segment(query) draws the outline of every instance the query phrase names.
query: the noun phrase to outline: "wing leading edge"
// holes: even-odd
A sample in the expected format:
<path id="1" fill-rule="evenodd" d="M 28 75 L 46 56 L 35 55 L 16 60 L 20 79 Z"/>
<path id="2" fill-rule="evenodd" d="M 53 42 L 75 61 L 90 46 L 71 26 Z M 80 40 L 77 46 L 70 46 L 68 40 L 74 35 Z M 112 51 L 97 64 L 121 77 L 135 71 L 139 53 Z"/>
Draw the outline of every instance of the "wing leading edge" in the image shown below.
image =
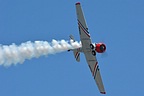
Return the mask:
<path id="1" fill-rule="evenodd" d="M 78 25 L 80 37 L 82 44 L 82 49 L 85 55 L 85 57 L 87 61 L 89 67 L 96 83 L 100 92 L 100 93 L 105 94 L 106 94 L 103 84 L 100 73 L 100 71 L 96 57 L 97 56 L 92 55 L 90 47 L 91 42 L 92 44 L 90 37 L 90 35 L 88 31 L 88 26 L 87 28 L 86 22 L 84 18 L 84 17 L 80 3 L 76 3 L 76 8 L 78 23 Z"/>

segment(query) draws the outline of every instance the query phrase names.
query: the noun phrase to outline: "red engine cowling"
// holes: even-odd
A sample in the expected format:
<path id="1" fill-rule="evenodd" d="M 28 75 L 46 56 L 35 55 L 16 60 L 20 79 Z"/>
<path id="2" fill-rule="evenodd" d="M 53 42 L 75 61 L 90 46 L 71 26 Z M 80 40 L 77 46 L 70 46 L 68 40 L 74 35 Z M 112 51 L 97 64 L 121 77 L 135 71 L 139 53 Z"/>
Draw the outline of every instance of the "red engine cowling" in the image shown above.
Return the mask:
<path id="1" fill-rule="evenodd" d="M 95 48 L 96 52 L 100 53 L 104 53 L 106 50 L 106 45 L 102 43 L 97 43 Z"/>

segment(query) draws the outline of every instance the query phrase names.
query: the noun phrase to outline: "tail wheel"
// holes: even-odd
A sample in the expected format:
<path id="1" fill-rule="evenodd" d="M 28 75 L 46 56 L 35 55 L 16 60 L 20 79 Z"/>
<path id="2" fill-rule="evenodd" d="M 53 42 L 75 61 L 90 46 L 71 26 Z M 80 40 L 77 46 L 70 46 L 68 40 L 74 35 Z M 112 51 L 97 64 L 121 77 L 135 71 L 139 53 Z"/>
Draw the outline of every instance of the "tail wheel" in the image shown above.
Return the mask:
<path id="1" fill-rule="evenodd" d="M 90 48 L 93 49 L 94 49 L 94 45 L 92 44 L 90 44 Z"/>
<path id="2" fill-rule="evenodd" d="M 94 55 L 95 57 L 96 53 L 93 49 L 92 54 L 93 55 Z"/>

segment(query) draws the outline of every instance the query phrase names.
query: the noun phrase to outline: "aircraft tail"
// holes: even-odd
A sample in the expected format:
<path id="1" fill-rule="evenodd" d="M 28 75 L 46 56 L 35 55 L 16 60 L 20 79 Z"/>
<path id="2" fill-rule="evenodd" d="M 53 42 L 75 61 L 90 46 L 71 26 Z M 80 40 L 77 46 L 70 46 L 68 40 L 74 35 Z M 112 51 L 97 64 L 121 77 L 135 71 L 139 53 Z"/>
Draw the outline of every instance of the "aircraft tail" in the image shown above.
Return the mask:
<path id="1" fill-rule="evenodd" d="M 77 62 L 80 62 L 80 50 L 79 52 L 80 48 L 77 49 L 72 49 L 74 56 Z M 75 42 L 75 40 L 73 36 L 72 35 L 68 36 L 71 38 L 69 39 L 74 41 L 72 42 Z M 69 49 L 69 51 L 70 51 L 70 50 Z"/>
<path id="2" fill-rule="evenodd" d="M 80 62 L 80 52 L 76 51 L 78 50 L 76 49 L 73 50 L 74 56 L 77 62 Z"/>

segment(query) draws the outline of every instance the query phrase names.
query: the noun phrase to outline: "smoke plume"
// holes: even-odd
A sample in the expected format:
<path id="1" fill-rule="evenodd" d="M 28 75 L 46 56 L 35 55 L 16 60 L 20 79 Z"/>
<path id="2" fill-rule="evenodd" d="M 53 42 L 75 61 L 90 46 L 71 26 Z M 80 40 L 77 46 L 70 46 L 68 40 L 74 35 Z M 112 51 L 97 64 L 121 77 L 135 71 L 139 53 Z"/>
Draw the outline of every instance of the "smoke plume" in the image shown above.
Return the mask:
<path id="1" fill-rule="evenodd" d="M 60 41 L 52 40 L 52 42 L 50 43 L 46 41 L 38 41 L 32 42 L 30 41 L 23 43 L 20 45 L 19 46 L 13 43 L 12 45 L 0 45 L 0 65 L 7 66 L 9 66 L 13 64 L 15 65 L 19 63 L 22 64 L 26 59 L 37 58 L 44 55 L 54 54 L 58 53 L 71 49 L 73 49 L 81 47 L 81 43 L 77 42 L 73 42 L 72 39 L 70 42 L 63 40 Z"/>

